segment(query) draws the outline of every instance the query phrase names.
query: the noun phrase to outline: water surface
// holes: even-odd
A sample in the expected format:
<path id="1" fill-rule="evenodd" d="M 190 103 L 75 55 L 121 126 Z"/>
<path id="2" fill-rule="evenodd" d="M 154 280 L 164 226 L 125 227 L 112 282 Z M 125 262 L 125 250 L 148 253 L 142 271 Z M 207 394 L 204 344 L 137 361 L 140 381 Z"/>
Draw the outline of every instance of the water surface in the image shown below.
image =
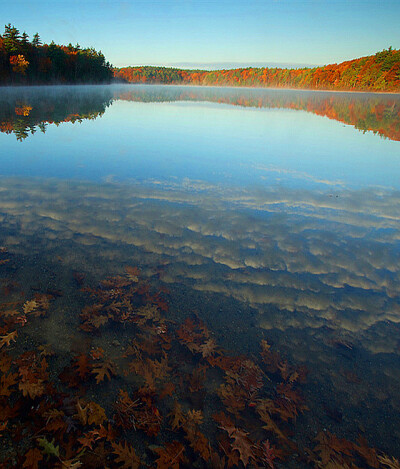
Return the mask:
<path id="1" fill-rule="evenodd" d="M 242 468 L 246 463 L 266 467 L 344 467 L 351 462 L 362 467 L 388 467 L 361 448 L 372 447 L 399 458 L 399 431 L 400 213 L 399 95 L 391 95 L 128 85 L 124 86 L 15 88 L 0 89 L 0 219 L 1 271 L 4 299 L 20 312 L 10 316 L 8 306 L 2 306 L 2 335 L 18 330 L 18 339 L 1 348 L 14 357 L 21 384 L 15 384 L 10 398 L 17 399 L 29 380 L 22 372 L 24 353 L 45 345 L 53 354 L 46 359 L 59 392 L 65 392 L 65 374 L 75 383 L 61 403 L 63 432 L 48 425 L 49 412 L 62 397 L 55 395 L 49 409 L 36 413 L 37 425 L 45 426 L 45 438 L 61 445 L 61 460 L 81 461 L 85 467 L 101 467 L 100 443 L 109 460 L 118 468 L 111 444 L 99 439 L 94 444 L 97 464 L 87 449 L 80 455 L 77 442 L 67 451 L 68 442 L 88 434 L 98 423 L 86 424 L 68 408 L 93 401 L 105 408 L 108 423 L 117 433 L 116 440 L 131 443 L 143 465 L 154 465 L 160 446 L 171 449 L 170 464 L 179 460 L 182 467 L 224 467 L 230 461 Z M 23 461 L 24 451 L 13 443 L 11 429 L 1 454 Z M 120 389 L 141 405 L 131 414 L 125 409 Z M 178 405 L 182 407 L 183 422 L 171 425 Z M 111 361 L 108 374 L 98 379 L 98 369 Z M 43 403 L 41 391 L 22 397 Z M 20 416 L 8 417 L 3 415 L 18 426 L 27 425 Z M 237 450 L 239 429 L 248 433 Z M 84 355 L 87 370 L 73 364 Z M 38 370 L 36 380 L 45 380 Z"/>

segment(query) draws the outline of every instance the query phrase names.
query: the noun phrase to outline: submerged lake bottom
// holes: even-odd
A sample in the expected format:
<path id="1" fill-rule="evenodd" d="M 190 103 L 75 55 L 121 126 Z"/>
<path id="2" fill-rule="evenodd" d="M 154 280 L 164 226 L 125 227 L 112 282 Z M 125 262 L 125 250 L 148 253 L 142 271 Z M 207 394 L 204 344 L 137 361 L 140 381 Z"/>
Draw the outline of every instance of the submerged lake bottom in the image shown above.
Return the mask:
<path id="1" fill-rule="evenodd" d="M 0 275 L 2 292 L 1 313 L 1 384 L 2 458 L 7 466 L 33 467 L 35 459 L 40 467 L 227 467 L 383 467 L 398 457 L 399 381 L 398 270 L 398 232 L 391 214 L 399 194 L 388 192 L 389 205 L 382 204 L 382 193 L 343 191 L 336 195 L 278 188 L 265 191 L 225 187 L 186 180 L 184 184 L 159 182 L 101 183 L 42 179 L 2 178 Z"/>
<path id="2" fill-rule="evenodd" d="M 337 93 L 283 90 L 123 85 L 111 86 L 0 88 L 0 466 L 30 468 L 274 468 L 400 468 L 400 371 L 400 96 L 365 93 Z"/>

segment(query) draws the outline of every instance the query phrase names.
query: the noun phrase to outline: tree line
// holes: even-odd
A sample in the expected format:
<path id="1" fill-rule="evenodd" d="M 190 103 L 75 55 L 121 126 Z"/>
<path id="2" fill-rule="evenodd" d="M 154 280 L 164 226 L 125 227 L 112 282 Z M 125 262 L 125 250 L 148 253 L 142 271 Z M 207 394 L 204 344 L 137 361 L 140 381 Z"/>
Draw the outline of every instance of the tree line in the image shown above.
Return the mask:
<path id="1" fill-rule="evenodd" d="M 390 92 L 400 92 L 400 50 L 395 50 L 391 47 L 373 55 L 352 60 L 341 63 L 312 68 L 289 69 L 277 68 L 242 68 L 227 70 L 217 70 L 209 71 L 147 66 L 118 68 L 114 68 L 114 75 L 117 79 L 132 83 L 152 83 L 202 85 L 216 86 L 220 85 L 233 86 L 296 88 L 320 90 L 367 91 Z"/>
<path id="2" fill-rule="evenodd" d="M 37 84 L 60 83 L 91 83 L 110 82 L 113 76 L 113 70 L 111 64 L 107 62 L 101 51 L 97 51 L 93 48 L 83 48 L 78 44 L 74 46 L 70 43 L 68 46 L 58 45 L 53 41 L 49 44 L 43 44 L 38 33 L 34 34 L 31 40 L 26 32 L 21 33 L 15 26 L 5 25 L 4 34 L 0 36 L 0 84 Z"/>

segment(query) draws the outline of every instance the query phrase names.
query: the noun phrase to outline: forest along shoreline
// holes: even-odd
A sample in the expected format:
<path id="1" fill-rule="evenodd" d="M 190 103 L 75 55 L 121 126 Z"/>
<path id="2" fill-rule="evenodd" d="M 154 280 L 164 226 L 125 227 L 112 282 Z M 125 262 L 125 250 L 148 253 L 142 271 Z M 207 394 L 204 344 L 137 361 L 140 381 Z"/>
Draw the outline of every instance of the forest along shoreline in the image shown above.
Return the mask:
<path id="1" fill-rule="evenodd" d="M 22 35 L 15 26 L 8 24 L 5 28 L 3 35 L 0 35 L 0 85 L 29 85 L 60 84 L 109 83 L 113 76 L 112 66 L 105 58 L 101 51 L 97 51 L 93 48 L 83 48 L 78 44 L 58 45 L 53 41 L 49 44 L 43 44 L 38 33 L 34 34 L 31 41 L 25 31 Z"/>
<path id="2" fill-rule="evenodd" d="M 195 85 L 276 88 L 280 88 L 329 91 L 389 92 L 400 93 L 400 50 L 395 50 L 390 47 L 373 55 L 321 67 L 296 69 L 276 68 L 241 68 L 225 70 L 190 70 L 174 68 L 147 66 L 134 67 L 114 68 L 114 77 L 129 83 L 137 83 Z"/>
<path id="3" fill-rule="evenodd" d="M 340 63 L 311 68 L 257 68 L 253 67 L 222 70 L 195 70 L 167 67 L 147 66 L 115 68 L 106 59 L 102 52 L 92 48 L 83 48 L 78 44 L 58 45 L 53 41 L 49 44 L 43 44 L 38 32 L 30 39 L 26 32 L 21 33 L 17 28 L 9 23 L 5 27 L 4 32 L 0 37 L 0 86 L 10 85 L 85 84 L 108 83 L 136 83 L 219 86 L 302 89 L 307 90 L 382 92 L 400 93 L 400 51 L 390 47 L 370 56 L 354 59 Z"/>

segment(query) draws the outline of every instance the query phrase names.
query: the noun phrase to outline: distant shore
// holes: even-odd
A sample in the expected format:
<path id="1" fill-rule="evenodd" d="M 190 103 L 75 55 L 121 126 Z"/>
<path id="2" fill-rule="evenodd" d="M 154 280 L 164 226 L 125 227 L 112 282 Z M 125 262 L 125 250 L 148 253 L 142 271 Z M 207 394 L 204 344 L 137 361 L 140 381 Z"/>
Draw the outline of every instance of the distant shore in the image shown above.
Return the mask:
<path id="1" fill-rule="evenodd" d="M 113 68 L 114 77 L 130 83 L 214 86 L 222 86 L 301 89 L 307 90 L 379 92 L 400 93 L 400 51 L 389 48 L 370 56 L 355 59 L 338 64 L 327 65 L 322 67 L 295 69 L 273 68 L 257 68 L 253 67 L 223 70 L 191 70 L 166 67 L 145 66 L 135 67 Z"/>

